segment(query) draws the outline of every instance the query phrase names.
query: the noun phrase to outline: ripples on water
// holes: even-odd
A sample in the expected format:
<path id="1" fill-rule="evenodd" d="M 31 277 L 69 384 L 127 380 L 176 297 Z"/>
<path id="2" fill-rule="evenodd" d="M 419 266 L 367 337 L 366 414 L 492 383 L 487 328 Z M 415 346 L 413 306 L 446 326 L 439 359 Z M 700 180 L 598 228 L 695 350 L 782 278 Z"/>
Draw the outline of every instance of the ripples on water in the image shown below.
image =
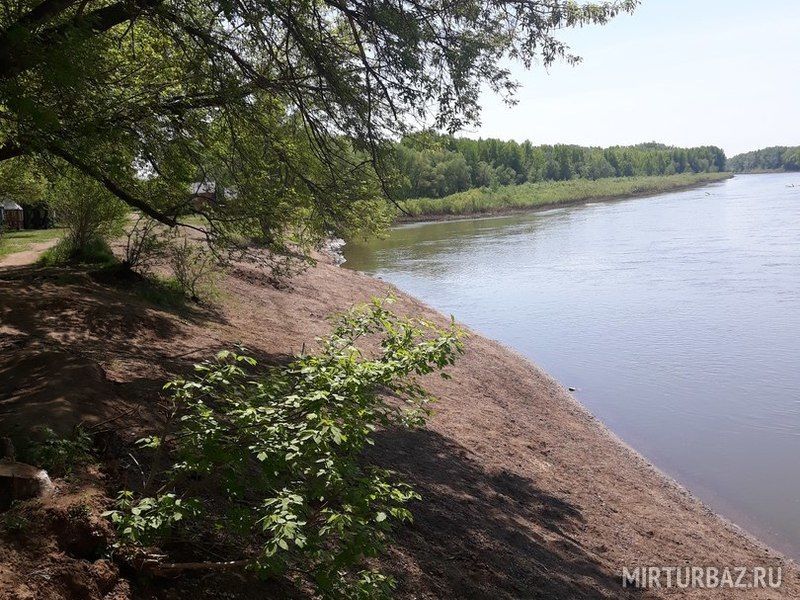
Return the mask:
<path id="1" fill-rule="evenodd" d="M 743 176 L 704 188 L 650 198 L 559 208 L 516 216 L 413 225 L 397 228 L 388 239 L 346 248 L 347 266 L 378 275 L 474 328 L 523 352 L 566 385 L 578 388 L 577 397 L 619 435 L 717 509 L 800 559 L 800 220 L 800 186 L 800 173 Z"/>

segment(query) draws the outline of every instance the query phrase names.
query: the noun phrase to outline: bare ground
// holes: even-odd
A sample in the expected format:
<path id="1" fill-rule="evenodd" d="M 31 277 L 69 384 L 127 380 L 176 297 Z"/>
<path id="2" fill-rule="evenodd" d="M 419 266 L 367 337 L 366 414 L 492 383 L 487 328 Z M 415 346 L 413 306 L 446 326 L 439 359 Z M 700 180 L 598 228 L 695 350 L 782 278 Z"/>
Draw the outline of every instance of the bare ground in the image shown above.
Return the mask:
<path id="1" fill-rule="evenodd" d="M 514 352 L 477 334 L 469 336 L 466 354 L 451 371 L 452 380 L 431 379 L 430 387 L 440 399 L 428 428 L 414 432 L 382 432 L 371 458 L 400 472 L 425 498 L 413 507 L 415 524 L 400 530 L 384 565 L 399 579 L 399 598 L 646 598 L 668 596 L 707 598 L 800 598 L 800 576 L 796 567 L 731 524 L 722 520 L 614 437 L 552 379 Z M 399 297 L 395 309 L 440 320 L 445 317 L 380 281 L 323 262 L 277 289 L 265 273 L 242 264 L 222 282 L 223 295 L 215 308 L 161 309 L 132 292 L 128 284 L 105 281 L 84 273 L 20 267 L 0 270 L 0 431 L 24 444 L 33 427 L 44 422 L 63 432 L 84 420 L 99 434 L 108 430 L 132 440 L 154 422 L 154 407 L 164 381 L 221 348 L 242 342 L 263 360 L 278 360 L 309 346 L 328 330 L 327 317 L 356 303 L 393 291 Z M 218 575 L 149 583 L 127 578 L 98 549 L 110 534 L 98 514 L 107 503 L 104 471 L 89 471 L 58 483 L 58 493 L 51 501 L 23 506 L 29 525 L 23 532 L 0 529 L 0 598 L 249 598 L 286 597 L 290 589 Z M 779 590 L 625 590 L 620 587 L 621 566 L 686 564 L 720 566 L 783 565 L 783 587 Z"/>
<path id="2" fill-rule="evenodd" d="M 35 262 L 43 252 L 56 245 L 59 240 L 50 240 L 43 242 L 32 243 L 29 248 L 23 251 L 9 254 L 0 258 L 0 267 L 12 267 L 29 265 Z"/>

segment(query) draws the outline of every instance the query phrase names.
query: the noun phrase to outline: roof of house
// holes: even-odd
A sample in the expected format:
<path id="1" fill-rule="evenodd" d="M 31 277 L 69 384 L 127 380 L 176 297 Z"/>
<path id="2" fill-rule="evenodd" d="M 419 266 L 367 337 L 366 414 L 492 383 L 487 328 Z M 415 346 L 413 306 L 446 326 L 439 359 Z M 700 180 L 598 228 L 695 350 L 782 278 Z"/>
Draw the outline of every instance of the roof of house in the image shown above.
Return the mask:
<path id="1" fill-rule="evenodd" d="M 10 200 L 4 200 L 0 199 L 0 208 L 7 210 L 23 210 L 21 206 L 15 202 Z"/>

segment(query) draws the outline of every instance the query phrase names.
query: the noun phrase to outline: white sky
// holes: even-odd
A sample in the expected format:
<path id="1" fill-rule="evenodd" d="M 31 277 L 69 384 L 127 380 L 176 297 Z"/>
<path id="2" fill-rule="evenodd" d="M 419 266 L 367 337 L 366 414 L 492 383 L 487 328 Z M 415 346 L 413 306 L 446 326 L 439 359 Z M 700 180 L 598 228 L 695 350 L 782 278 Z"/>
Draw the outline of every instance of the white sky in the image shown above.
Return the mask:
<path id="1" fill-rule="evenodd" d="M 461 135 L 532 141 L 537 144 L 567 143 L 604 146 L 652 141 L 683 146 L 717 144 L 729 155 L 770 145 L 800 145 L 800 0 L 644 0 L 634 15 L 621 15 L 607 25 L 565 31 L 561 36 L 584 61 L 575 67 L 557 63 L 547 71 L 539 66 L 530 71 L 513 67 L 521 86 L 518 105 L 510 108 L 490 92 L 484 93 L 482 125 Z"/>

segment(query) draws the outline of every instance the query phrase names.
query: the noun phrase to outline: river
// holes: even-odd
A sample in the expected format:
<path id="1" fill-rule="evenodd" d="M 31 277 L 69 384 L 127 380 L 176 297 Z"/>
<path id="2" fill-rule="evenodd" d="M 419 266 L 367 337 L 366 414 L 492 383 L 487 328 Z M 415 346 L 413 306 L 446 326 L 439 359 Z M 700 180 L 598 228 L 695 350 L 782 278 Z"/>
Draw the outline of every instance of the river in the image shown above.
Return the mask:
<path id="1" fill-rule="evenodd" d="M 346 266 L 383 278 L 489 337 L 513 347 L 552 374 L 616 434 L 715 509 L 782 551 L 800 559 L 800 174 L 743 175 L 702 188 L 645 198 L 579 205 L 508 216 L 406 225 L 395 228 L 387 239 L 346 245 Z"/>

